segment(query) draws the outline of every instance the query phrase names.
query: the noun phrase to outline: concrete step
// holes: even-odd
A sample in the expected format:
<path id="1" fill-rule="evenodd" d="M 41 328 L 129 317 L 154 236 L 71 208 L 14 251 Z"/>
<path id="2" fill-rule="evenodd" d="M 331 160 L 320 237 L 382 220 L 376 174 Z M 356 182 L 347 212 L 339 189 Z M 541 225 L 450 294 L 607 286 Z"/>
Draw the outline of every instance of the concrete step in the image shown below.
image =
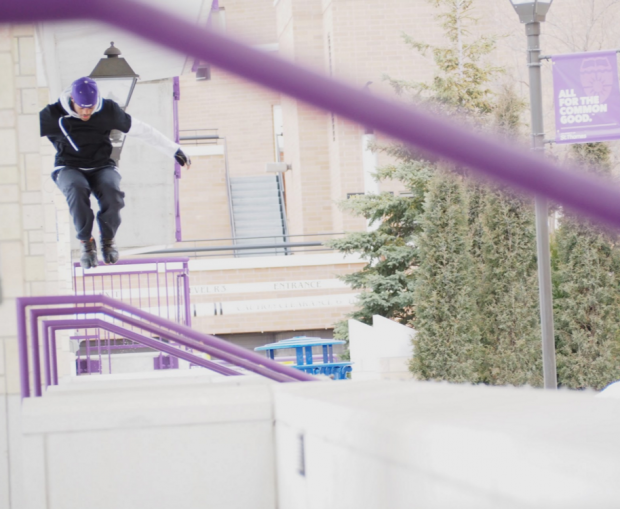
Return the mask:
<path id="1" fill-rule="evenodd" d="M 235 188 L 248 187 L 269 187 L 278 185 L 277 178 L 274 176 L 256 176 L 252 177 L 234 177 L 230 179 L 231 187 Z"/>

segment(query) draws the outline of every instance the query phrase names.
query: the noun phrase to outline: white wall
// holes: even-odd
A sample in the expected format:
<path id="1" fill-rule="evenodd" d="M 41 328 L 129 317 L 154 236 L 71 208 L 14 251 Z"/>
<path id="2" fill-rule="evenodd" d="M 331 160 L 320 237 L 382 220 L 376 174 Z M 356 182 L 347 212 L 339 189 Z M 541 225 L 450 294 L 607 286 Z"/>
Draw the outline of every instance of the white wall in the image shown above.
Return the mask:
<path id="1" fill-rule="evenodd" d="M 276 506 L 272 400 L 268 384 L 239 385 L 229 377 L 229 383 L 190 383 L 166 387 L 145 385 L 132 387 L 98 388 L 96 383 L 90 383 L 92 390 L 52 391 L 43 398 L 26 399 L 23 404 L 23 432 L 24 466 L 28 481 L 24 509 L 110 509 L 230 508 L 243 509 L 272 509 Z"/>
<path id="2" fill-rule="evenodd" d="M 81 509 L 87 499 L 89 508 L 143 509 L 222 507 L 239 508 L 320 509 L 341 507 L 361 509 L 459 508 L 615 508 L 620 497 L 620 436 L 617 432 L 620 410 L 617 400 L 597 398 L 595 392 L 547 391 L 537 389 L 476 386 L 410 381 L 334 381 L 280 384 L 266 382 L 259 377 L 217 377 L 188 372 L 160 374 L 169 381 L 124 376 L 76 379 L 47 393 L 44 398 L 31 398 L 23 401 L 23 468 L 27 475 L 26 503 L 18 509 Z"/>
<path id="3" fill-rule="evenodd" d="M 352 378 L 359 381 L 366 380 L 391 379 L 411 379 L 412 375 L 409 370 L 409 363 L 413 355 L 413 340 L 416 332 L 412 329 L 380 316 L 374 314 L 372 327 L 355 320 L 349 319 L 349 347 L 353 364 Z"/>
<path id="4" fill-rule="evenodd" d="M 126 206 L 122 215 L 123 223 L 117 236 L 119 247 L 135 247 L 175 243 L 174 177 L 174 159 L 165 156 L 153 147 L 127 136 L 120 161 L 120 171 L 123 176 L 122 187 L 125 193 Z M 172 78 L 164 80 L 138 83 L 127 111 L 131 115 L 151 125 L 169 138 L 173 140 L 173 101 Z"/>
<path id="5" fill-rule="evenodd" d="M 279 509 L 321 509 L 334 507 L 408 509 L 415 507 L 432 508 L 608 508 L 617 507 L 620 499 L 620 436 L 617 432 L 620 408 L 616 401 L 594 398 L 595 393 L 557 392 L 529 389 L 476 387 L 423 382 L 345 381 L 326 384 L 288 384 L 275 387 L 275 403 Z M 300 474 L 300 438 L 304 436 L 305 475 Z"/>

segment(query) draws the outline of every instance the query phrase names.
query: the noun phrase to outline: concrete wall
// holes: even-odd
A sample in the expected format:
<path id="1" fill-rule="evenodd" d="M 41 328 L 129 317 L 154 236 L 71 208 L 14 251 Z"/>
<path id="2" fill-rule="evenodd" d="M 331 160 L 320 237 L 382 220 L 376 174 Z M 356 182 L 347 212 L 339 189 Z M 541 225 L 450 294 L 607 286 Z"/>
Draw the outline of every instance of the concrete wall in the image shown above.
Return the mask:
<path id="1" fill-rule="evenodd" d="M 412 375 L 409 370 L 409 364 L 413 356 L 413 342 L 415 338 L 415 330 L 374 314 L 372 326 L 350 319 L 349 324 L 349 347 L 353 369 L 351 376 L 354 380 L 405 379 L 411 379 Z"/>
<path id="2" fill-rule="evenodd" d="M 546 508 L 617 507 L 620 443 L 617 431 L 620 409 L 616 399 L 597 398 L 594 392 L 546 391 L 538 389 L 474 386 L 427 382 L 353 381 L 277 384 L 253 376 L 229 378 L 190 371 L 161 373 L 161 378 L 127 376 L 85 377 L 54 388 L 42 398 L 27 399 L 23 406 L 23 437 L 24 467 L 28 473 L 29 486 L 21 509 L 71 509 L 80 507 L 107 508 L 227 507 L 240 508 L 320 509 L 333 507 L 378 508 Z"/>
<path id="3" fill-rule="evenodd" d="M 272 400 L 268 384 L 258 383 L 250 385 L 238 384 L 229 378 L 226 383 L 213 384 L 194 376 L 192 381 L 165 387 L 149 384 L 133 387 L 99 388 L 97 383 L 88 383 L 90 390 L 54 391 L 42 398 L 25 400 L 23 408 L 24 466 L 28 473 L 28 488 L 22 509 L 79 509 L 86 505 L 94 509 L 136 509 L 146 507 L 153 509 L 214 507 L 272 509 L 276 504 Z"/>
<path id="4" fill-rule="evenodd" d="M 125 208 L 122 213 L 123 223 L 117 235 L 119 247 L 134 247 L 174 243 L 175 238 L 174 159 L 167 157 L 151 146 L 131 137 L 127 137 L 120 160 L 120 170 L 123 177 L 122 188 L 125 193 Z M 151 125 L 169 138 L 174 140 L 173 125 L 173 101 L 172 78 L 164 80 L 138 83 L 127 111 L 132 116 Z M 139 63 L 135 63 L 136 71 L 139 73 Z"/>
<path id="5" fill-rule="evenodd" d="M 337 507 L 408 509 L 413 507 L 436 508 L 548 508 L 617 507 L 620 491 L 618 482 L 620 445 L 617 431 L 620 409 L 616 401 L 596 399 L 594 393 L 556 392 L 528 389 L 478 387 L 416 382 L 343 382 L 327 384 L 289 384 L 277 387 L 275 395 L 276 441 L 278 480 L 278 507 L 285 509 L 317 509 Z"/>

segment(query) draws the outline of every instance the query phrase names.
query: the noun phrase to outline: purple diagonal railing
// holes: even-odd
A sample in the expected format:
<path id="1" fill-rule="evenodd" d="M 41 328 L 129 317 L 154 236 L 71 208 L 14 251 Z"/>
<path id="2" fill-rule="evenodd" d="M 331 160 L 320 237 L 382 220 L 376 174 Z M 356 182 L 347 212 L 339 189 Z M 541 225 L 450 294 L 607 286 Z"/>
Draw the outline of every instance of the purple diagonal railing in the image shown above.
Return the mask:
<path id="1" fill-rule="evenodd" d="M 16 301 L 17 311 L 18 345 L 20 368 L 20 381 L 22 397 L 30 397 L 29 367 L 27 326 L 28 320 L 28 308 L 32 306 L 47 306 L 74 305 L 75 307 L 56 308 L 52 307 L 39 308 L 30 310 L 30 328 L 34 391 L 36 396 L 42 395 L 41 365 L 39 338 L 39 318 L 46 316 L 102 314 L 119 321 L 158 335 L 163 339 L 172 340 L 180 345 L 200 351 L 236 366 L 280 382 L 301 381 L 314 381 L 316 378 L 293 368 L 285 366 L 245 349 L 229 343 L 217 337 L 198 332 L 186 326 L 149 313 L 114 299 L 101 295 L 77 296 L 20 297 Z M 51 349 L 47 343 L 48 337 L 44 335 L 44 366 L 46 370 L 46 383 L 50 380 Z M 150 339 L 142 335 L 135 335 L 143 342 Z M 210 369 L 217 371 L 221 366 L 213 366 L 208 363 Z M 150 344 L 162 351 L 162 344 Z M 105 325 L 117 327 L 116 333 L 124 329 L 112 324 Z"/>
<path id="2" fill-rule="evenodd" d="M 525 149 L 520 150 L 512 144 L 494 139 L 488 133 L 478 134 L 457 125 L 452 120 L 429 114 L 417 109 L 387 100 L 247 46 L 218 33 L 210 31 L 182 19 L 169 11 L 164 12 L 145 3 L 128 0 L 1 0 L 0 5 L 0 22 L 17 23 L 91 18 L 128 30 L 156 43 L 210 63 L 235 74 L 334 113 L 403 141 L 420 147 L 427 152 L 477 170 L 515 186 L 547 197 L 599 220 L 620 226 L 620 189 L 604 180 L 570 171 L 565 171 Z"/>
<path id="3" fill-rule="evenodd" d="M 124 322 L 133 327 L 138 328 L 157 335 L 166 339 L 170 339 L 183 345 L 223 359 L 229 362 L 254 371 L 265 376 L 269 376 L 269 372 L 260 366 L 253 368 L 244 360 L 199 341 L 186 338 L 166 328 L 146 323 L 126 315 L 114 311 L 102 306 L 90 306 L 92 307 L 64 308 L 46 308 L 34 309 L 30 312 L 31 346 L 33 353 L 33 363 L 36 387 L 40 386 L 41 380 L 36 376 L 40 371 L 40 360 L 38 351 L 35 347 L 39 342 L 37 320 L 43 316 L 53 316 L 89 314 L 104 314 L 120 322 Z M 219 365 L 208 361 L 200 364 L 212 370 L 227 375 L 239 375 L 227 369 L 222 370 Z M 50 361 L 44 327 L 43 332 L 44 369 Z M 150 346 L 167 353 L 167 350 L 151 343 Z M 133 331 L 123 328 L 126 332 L 122 335 L 131 339 L 131 334 L 126 334 Z M 277 377 L 279 381 L 290 381 L 285 377 Z M 88 323 L 88 318 L 80 319 L 84 324 Z M 156 317 L 145 312 L 145 316 Z M 139 342 L 144 343 L 144 339 Z"/>
<path id="4" fill-rule="evenodd" d="M 45 386 L 58 385 L 57 361 L 54 355 L 56 351 L 56 343 L 55 330 L 86 328 L 98 328 L 126 337 L 143 345 L 169 354 L 223 375 L 230 376 L 240 376 L 239 372 L 205 359 L 199 357 L 186 351 L 117 325 L 97 318 L 90 318 L 86 319 L 46 320 L 42 322 L 43 332 L 42 337 L 44 350 L 53 354 L 46 353 L 44 358 Z"/>

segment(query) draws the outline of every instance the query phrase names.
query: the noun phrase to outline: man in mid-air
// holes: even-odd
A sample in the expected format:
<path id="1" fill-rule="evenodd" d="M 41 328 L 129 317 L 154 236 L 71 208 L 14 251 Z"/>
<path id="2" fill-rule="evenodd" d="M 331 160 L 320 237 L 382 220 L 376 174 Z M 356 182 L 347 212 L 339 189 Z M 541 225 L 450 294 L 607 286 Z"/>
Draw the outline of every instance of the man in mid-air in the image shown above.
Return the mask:
<path id="1" fill-rule="evenodd" d="M 144 140 L 189 169 L 191 162 L 178 145 L 150 126 L 125 113 L 115 101 L 101 98 L 95 81 L 86 77 L 77 80 L 62 94 L 57 102 L 46 107 L 40 112 L 40 135 L 48 137 L 56 149 L 55 164 L 51 177 L 65 196 L 82 249 L 80 263 L 83 268 L 97 267 L 97 252 L 96 243 L 92 235 L 94 216 L 90 203 L 91 192 L 100 203 L 97 219 L 101 235 L 101 252 L 105 264 L 117 263 L 119 255 L 113 239 L 121 222 L 120 210 L 124 207 L 124 194 L 120 188 L 121 176 L 115 161 L 111 158 L 112 146 L 110 134 L 113 129 Z"/>

